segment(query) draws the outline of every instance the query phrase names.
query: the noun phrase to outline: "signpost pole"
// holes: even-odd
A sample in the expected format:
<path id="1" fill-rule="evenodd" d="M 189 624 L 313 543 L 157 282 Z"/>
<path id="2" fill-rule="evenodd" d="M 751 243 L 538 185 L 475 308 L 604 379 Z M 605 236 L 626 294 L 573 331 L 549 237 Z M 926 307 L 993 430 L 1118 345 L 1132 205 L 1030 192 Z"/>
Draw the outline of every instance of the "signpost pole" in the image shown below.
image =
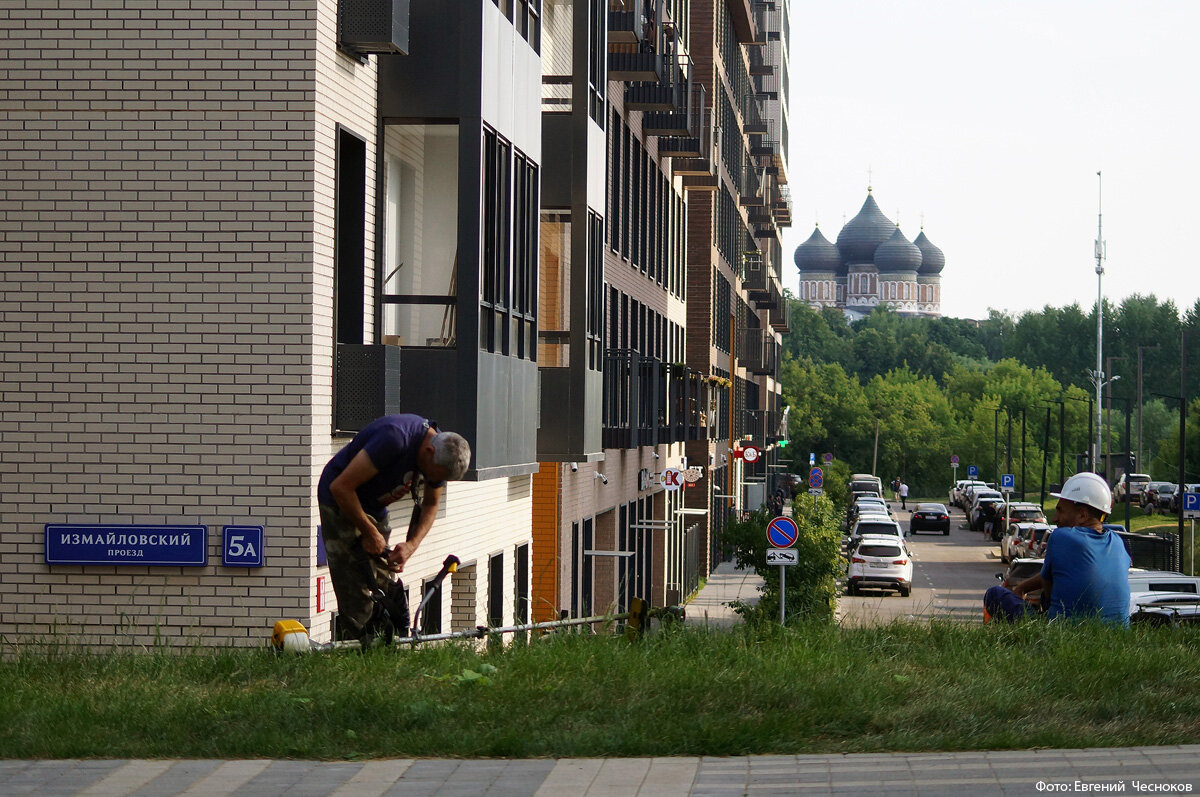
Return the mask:
<path id="1" fill-rule="evenodd" d="M 781 626 L 785 624 L 785 610 L 786 588 L 786 565 L 780 565 L 780 620 Z"/>

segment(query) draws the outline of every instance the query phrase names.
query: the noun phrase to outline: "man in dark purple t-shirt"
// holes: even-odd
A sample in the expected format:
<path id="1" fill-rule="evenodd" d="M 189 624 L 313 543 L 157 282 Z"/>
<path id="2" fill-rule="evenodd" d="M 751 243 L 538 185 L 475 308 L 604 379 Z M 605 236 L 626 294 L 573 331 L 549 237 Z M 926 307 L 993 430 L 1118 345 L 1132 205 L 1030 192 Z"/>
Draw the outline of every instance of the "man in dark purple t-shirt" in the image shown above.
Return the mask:
<path id="1" fill-rule="evenodd" d="M 327 557 L 339 610 L 339 636 L 355 638 L 372 631 L 370 624 L 375 607 L 370 594 L 375 587 L 387 592 L 393 591 L 392 572 L 399 573 L 431 528 L 446 481 L 462 478 L 471 457 L 469 445 L 459 434 L 439 431 L 434 423 L 414 414 L 387 415 L 367 425 L 327 463 L 318 485 L 318 502 Z M 407 495 L 415 501 L 405 540 L 389 550 L 390 520 L 387 507 Z"/>

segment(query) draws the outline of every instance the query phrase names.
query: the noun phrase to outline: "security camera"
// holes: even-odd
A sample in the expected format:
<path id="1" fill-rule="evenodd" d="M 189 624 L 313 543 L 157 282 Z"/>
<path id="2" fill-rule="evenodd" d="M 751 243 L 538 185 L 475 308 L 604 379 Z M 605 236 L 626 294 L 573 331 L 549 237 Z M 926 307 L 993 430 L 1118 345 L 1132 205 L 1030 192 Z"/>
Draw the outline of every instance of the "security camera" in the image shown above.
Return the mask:
<path id="1" fill-rule="evenodd" d="M 602 473 L 596 471 L 595 477 L 601 480 L 602 484 L 607 485 L 608 481 L 607 477 Z"/>
<path id="2" fill-rule="evenodd" d="M 653 453 L 653 457 L 656 459 L 660 459 L 660 456 L 658 452 L 656 451 L 654 452 Z"/>
<path id="3" fill-rule="evenodd" d="M 570 469 L 573 473 L 578 471 L 578 464 L 575 462 L 571 462 L 570 465 Z"/>

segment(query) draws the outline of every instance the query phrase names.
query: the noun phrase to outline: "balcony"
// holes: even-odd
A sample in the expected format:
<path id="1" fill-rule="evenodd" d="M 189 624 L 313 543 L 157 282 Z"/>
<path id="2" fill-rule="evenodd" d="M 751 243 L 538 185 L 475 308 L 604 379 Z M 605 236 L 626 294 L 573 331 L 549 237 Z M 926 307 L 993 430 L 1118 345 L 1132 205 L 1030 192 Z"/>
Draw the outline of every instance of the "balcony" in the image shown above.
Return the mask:
<path id="1" fill-rule="evenodd" d="M 687 137 L 699 138 L 703 132 L 708 114 L 708 110 L 705 87 L 699 83 L 688 86 L 684 96 L 685 104 L 682 109 L 670 111 L 646 111 L 643 116 L 643 133 L 650 136 Z"/>
<path id="2" fill-rule="evenodd" d="M 790 329 L 790 302 L 784 299 L 780 291 L 777 283 L 773 283 L 773 293 L 777 298 L 772 306 L 770 306 L 768 313 L 768 323 L 776 332 L 787 333 Z"/>
<path id="3" fill-rule="evenodd" d="M 629 44 L 637 44 L 643 41 L 647 25 L 647 13 L 646 4 L 641 0 L 610 0 L 608 14 L 608 39 L 610 43 Z"/>
<path id="4" fill-rule="evenodd" d="M 631 350 L 610 350 L 605 351 L 602 443 L 604 448 L 634 448 L 706 438 L 707 427 L 704 409 L 707 405 L 707 382 L 701 374 L 684 366 L 664 363 Z"/>
<path id="5" fill-rule="evenodd" d="M 643 81 L 656 82 L 660 81 L 663 73 L 664 59 L 662 53 L 650 52 L 642 52 L 635 49 L 610 51 L 608 55 L 608 79 L 627 82 Z"/>
<path id="6" fill-rule="evenodd" d="M 747 292 L 748 298 L 752 301 L 766 300 L 769 292 L 769 270 L 760 251 L 752 250 L 743 254 L 742 282 L 742 289 Z"/>
<path id="7" fill-rule="evenodd" d="M 692 94 L 691 69 L 691 59 L 685 56 L 676 62 L 673 58 L 668 59 L 663 77 L 656 81 L 634 82 L 627 86 L 625 100 L 627 110 L 653 111 L 686 114 Z"/>
<path id="8" fill-rule="evenodd" d="M 763 195 L 763 181 L 765 176 L 758 171 L 753 164 L 745 163 L 742 168 L 738 188 L 739 203 L 742 207 L 765 206 L 765 199 Z"/>
<path id="9" fill-rule="evenodd" d="M 777 371 L 779 352 L 779 347 L 772 332 L 759 328 L 746 328 L 742 336 L 742 350 L 740 354 L 740 363 L 752 373 L 760 375 L 775 375 Z"/>

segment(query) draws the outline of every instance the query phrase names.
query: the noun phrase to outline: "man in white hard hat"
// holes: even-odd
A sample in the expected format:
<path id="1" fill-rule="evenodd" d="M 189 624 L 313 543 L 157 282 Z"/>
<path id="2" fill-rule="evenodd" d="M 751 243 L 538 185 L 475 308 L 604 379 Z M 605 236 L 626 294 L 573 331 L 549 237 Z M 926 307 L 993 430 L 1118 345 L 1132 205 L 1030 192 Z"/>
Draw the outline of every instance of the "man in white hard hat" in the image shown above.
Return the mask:
<path id="1" fill-rule="evenodd" d="M 1068 479 L 1059 493 L 1051 493 L 1058 499 L 1053 520 L 1056 527 L 1049 539 L 1041 572 L 1018 584 L 1011 590 L 999 586 L 988 589 L 984 599 L 985 610 L 990 616 L 1016 620 L 1032 610 L 1024 600 L 1026 594 L 1040 590 L 1048 618 L 1096 619 L 1126 628 L 1129 623 L 1129 595 L 1128 572 L 1131 561 L 1121 537 L 1103 529 L 1103 520 L 1111 512 L 1112 496 L 1105 480 L 1094 473 L 1079 473 Z"/>

